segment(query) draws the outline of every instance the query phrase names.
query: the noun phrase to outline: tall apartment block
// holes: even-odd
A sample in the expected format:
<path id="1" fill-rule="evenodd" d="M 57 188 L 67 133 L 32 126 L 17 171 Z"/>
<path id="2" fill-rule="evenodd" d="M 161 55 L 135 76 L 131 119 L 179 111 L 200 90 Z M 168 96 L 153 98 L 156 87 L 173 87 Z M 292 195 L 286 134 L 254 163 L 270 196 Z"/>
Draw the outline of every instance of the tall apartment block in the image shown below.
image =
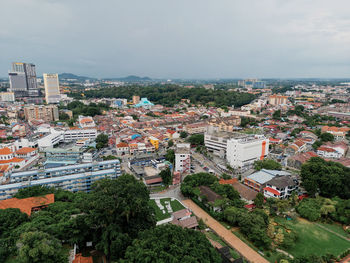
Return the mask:
<path id="1" fill-rule="evenodd" d="M 44 73 L 43 76 L 45 91 L 45 99 L 48 104 L 53 103 L 59 103 L 60 99 L 61 99 L 59 87 L 59 83 L 58 74 L 48 74 Z"/>
<path id="2" fill-rule="evenodd" d="M 43 120 L 46 122 L 58 121 L 59 120 L 59 116 L 58 109 L 56 105 L 49 105 L 45 106 L 41 105 L 30 105 L 32 106 L 27 106 L 24 108 L 24 112 L 25 118 L 27 121 L 38 120 Z"/>
<path id="3" fill-rule="evenodd" d="M 10 85 L 10 91 L 14 92 L 16 97 L 36 97 L 40 96 L 39 91 L 37 84 L 35 65 L 30 63 L 12 62 L 12 69 L 9 73 Z"/>

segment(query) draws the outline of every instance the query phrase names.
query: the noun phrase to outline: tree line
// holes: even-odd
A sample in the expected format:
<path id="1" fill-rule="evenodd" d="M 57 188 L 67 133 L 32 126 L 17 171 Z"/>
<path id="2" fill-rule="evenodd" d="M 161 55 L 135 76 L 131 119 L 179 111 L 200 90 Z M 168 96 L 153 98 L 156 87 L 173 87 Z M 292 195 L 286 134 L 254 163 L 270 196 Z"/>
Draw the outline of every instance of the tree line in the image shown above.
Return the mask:
<path id="1" fill-rule="evenodd" d="M 187 88 L 176 85 L 167 85 L 155 84 L 151 86 L 143 86 L 133 85 L 118 87 L 110 87 L 93 90 L 84 91 L 84 97 L 81 92 L 73 92 L 69 95 L 76 99 L 91 98 L 124 98 L 131 100 L 133 95 L 137 95 L 141 97 L 146 97 L 155 104 L 160 104 L 166 106 L 173 106 L 181 101 L 181 99 L 189 99 L 194 104 L 210 105 L 218 107 L 225 106 L 232 106 L 239 107 L 249 103 L 255 99 L 255 95 L 247 93 L 221 90 L 208 90 L 204 88 Z"/>

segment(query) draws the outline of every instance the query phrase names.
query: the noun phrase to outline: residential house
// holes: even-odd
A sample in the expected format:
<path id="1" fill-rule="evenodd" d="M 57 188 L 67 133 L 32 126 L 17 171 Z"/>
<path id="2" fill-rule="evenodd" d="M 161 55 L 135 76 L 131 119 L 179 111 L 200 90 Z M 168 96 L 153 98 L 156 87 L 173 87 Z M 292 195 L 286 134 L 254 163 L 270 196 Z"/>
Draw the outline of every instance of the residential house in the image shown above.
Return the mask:
<path id="1" fill-rule="evenodd" d="M 205 201 L 202 199 L 205 198 L 206 200 L 211 206 L 214 212 L 222 211 L 221 210 L 221 208 L 216 204 L 218 200 L 220 200 L 223 198 L 218 194 L 216 193 L 207 186 L 200 186 L 199 188 L 200 192 L 200 196 L 197 198 L 201 201 Z"/>
<path id="2" fill-rule="evenodd" d="M 277 175 L 266 183 L 266 187 L 263 188 L 263 192 L 265 197 L 269 198 L 272 197 L 280 199 L 285 199 L 291 196 L 292 192 L 297 190 L 299 185 L 297 180 L 293 179 L 290 175 L 285 175 L 279 176 Z"/>
<path id="3" fill-rule="evenodd" d="M 309 152 L 301 153 L 295 155 L 288 158 L 287 161 L 287 165 L 292 168 L 299 169 L 301 169 L 301 165 L 307 161 L 311 158 L 313 157 L 317 157 L 319 156 L 315 153 L 310 151 Z"/>
<path id="4" fill-rule="evenodd" d="M 129 154 L 130 150 L 129 151 L 129 146 L 128 144 L 124 142 L 121 142 L 117 144 L 116 147 L 116 152 L 118 156 L 122 156 L 128 154 Z"/>
<path id="5" fill-rule="evenodd" d="M 17 198 L 12 198 L 0 201 L 0 209 L 15 208 L 19 208 L 22 213 L 26 213 L 29 217 L 30 216 L 32 212 L 40 210 L 48 206 L 49 204 L 54 203 L 54 194 L 48 194 L 44 196 L 42 196 L 32 197 L 19 199 Z"/>
<path id="6" fill-rule="evenodd" d="M 332 158 L 337 159 L 342 157 L 342 154 L 334 149 L 326 146 L 322 146 L 317 149 L 317 155 L 318 155 L 325 158 Z"/>
<path id="7" fill-rule="evenodd" d="M 326 132 L 330 133 L 334 136 L 336 140 L 344 140 L 346 135 L 350 130 L 350 128 L 348 127 L 343 127 L 327 126 L 323 126 L 321 130 L 322 132 Z"/>
<path id="8" fill-rule="evenodd" d="M 273 170 L 263 169 L 259 171 L 252 174 L 244 178 L 244 184 L 249 187 L 258 192 L 262 191 L 266 183 L 275 177 L 275 176 L 290 175 L 290 173 L 285 171 Z"/>

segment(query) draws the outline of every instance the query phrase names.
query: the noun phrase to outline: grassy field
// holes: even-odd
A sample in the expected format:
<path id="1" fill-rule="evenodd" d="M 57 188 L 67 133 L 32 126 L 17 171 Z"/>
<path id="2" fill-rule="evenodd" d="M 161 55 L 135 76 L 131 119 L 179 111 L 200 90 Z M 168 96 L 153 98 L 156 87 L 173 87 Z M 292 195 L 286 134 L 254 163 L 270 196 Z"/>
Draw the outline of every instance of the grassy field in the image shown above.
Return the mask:
<path id="1" fill-rule="evenodd" d="M 303 219 L 297 219 L 289 221 L 282 218 L 275 218 L 275 222 L 285 226 L 287 228 L 295 231 L 298 235 L 298 239 L 294 247 L 285 250 L 294 256 L 299 256 L 309 254 L 324 255 L 330 253 L 337 256 L 343 252 L 350 247 L 350 242 L 320 227 L 315 224 Z M 337 229 L 332 224 L 332 230 L 336 232 L 334 229 Z"/>
<path id="2" fill-rule="evenodd" d="M 150 205 L 154 208 L 155 212 L 155 216 L 157 221 L 163 220 L 171 217 L 171 214 L 167 211 L 166 207 L 165 209 L 165 213 L 162 212 L 157 205 L 155 201 L 156 200 L 150 200 Z M 164 199 L 160 199 L 160 203 L 165 207 L 165 202 L 168 201 L 170 201 L 170 205 L 172 208 L 173 212 L 180 210 L 185 208 L 180 202 L 176 200 L 172 201 L 171 200 L 170 198 L 162 198 Z"/>
<path id="3" fill-rule="evenodd" d="M 227 246 L 227 244 L 217 235 L 213 232 L 210 231 L 205 233 L 208 238 L 212 239 L 212 240 L 217 242 L 223 246 Z M 236 259 L 240 258 L 240 256 L 234 249 L 230 248 L 230 252 L 233 258 Z"/>
<path id="4" fill-rule="evenodd" d="M 346 233 L 340 224 L 331 224 L 321 223 L 317 223 L 325 227 L 330 230 L 335 232 L 347 238 L 350 238 L 350 234 Z"/>

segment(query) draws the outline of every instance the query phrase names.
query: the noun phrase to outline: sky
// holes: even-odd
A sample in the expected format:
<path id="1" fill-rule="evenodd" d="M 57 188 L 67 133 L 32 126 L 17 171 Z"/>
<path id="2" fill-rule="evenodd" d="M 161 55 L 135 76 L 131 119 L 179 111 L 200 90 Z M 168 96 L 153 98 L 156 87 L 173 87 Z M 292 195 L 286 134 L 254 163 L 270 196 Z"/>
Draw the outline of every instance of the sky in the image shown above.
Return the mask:
<path id="1" fill-rule="evenodd" d="M 0 0 L 0 76 L 5 77 L 13 61 L 36 63 L 37 74 L 70 72 L 79 75 L 98 77 L 121 77 L 129 75 L 148 76 L 154 78 L 293 78 L 313 77 L 326 78 L 350 77 L 350 0 L 167 0 Z"/>

